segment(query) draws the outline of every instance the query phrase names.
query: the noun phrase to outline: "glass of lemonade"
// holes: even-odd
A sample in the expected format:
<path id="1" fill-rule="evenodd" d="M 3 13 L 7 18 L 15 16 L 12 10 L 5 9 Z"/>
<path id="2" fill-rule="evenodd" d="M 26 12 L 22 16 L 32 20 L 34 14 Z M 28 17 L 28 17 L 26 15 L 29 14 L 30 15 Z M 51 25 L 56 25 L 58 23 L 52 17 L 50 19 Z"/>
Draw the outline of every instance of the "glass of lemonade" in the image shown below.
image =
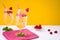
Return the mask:
<path id="1" fill-rule="evenodd" d="M 13 23 L 14 19 L 13 14 L 12 7 L 8 7 L 10 8 L 8 10 L 5 6 L 4 11 L 4 24 L 7 25 L 11 25 Z"/>
<path id="2" fill-rule="evenodd" d="M 16 24 L 18 28 L 23 29 L 27 24 L 27 17 L 26 10 L 23 14 L 20 10 L 19 8 L 17 15 L 16 16 Z"/>

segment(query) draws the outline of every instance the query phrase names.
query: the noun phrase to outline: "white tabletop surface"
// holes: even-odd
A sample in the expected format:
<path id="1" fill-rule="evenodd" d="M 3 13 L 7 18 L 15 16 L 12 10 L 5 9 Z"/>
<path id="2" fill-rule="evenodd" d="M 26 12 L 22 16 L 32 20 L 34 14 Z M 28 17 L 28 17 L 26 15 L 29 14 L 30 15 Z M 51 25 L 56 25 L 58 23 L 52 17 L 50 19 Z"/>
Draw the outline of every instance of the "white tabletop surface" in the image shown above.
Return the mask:
<path id="1" fill-rule="evenodd" d="M 33 32 L 39 36 L 39 38 L 35 39 L 32 40 L 60 40 L 60 26 L 55 26 L 57 25 L 53 26 L 42 26 L 42 28 L 43 29 L 39 30 L 34 29 L 34 26 L 28 26 L 24 27 L 26 28 Z M 6 26 L 0 26 L 0 40 L 8 40 L 1 34 L 3 33 L 2 28 Z M 15 30 L 17 30 L 20 29 L 15 26 L 7 26 Z M 52 29 L 50 30 L 54 33 L 52 35 L 48 33 L 50 32 L 46 31 L 49 29 Z M 56 29 L 58 32 L 56 35 L 54 32 Z"/>

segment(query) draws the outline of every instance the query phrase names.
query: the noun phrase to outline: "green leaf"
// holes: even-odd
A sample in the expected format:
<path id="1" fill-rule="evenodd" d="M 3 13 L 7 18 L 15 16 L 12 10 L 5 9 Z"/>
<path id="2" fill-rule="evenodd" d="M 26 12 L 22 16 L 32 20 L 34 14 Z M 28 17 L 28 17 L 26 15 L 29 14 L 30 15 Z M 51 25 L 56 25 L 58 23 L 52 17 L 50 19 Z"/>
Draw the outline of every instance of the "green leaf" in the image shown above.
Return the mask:
<path id="1" fill-rule="evenodd" d="M 22 32 L 18 34 L 17 35 L 17 36 L 24 37 L 26 35 L 22 33 Z"/>
<path id="2" fill-rule="evenodd" d="M 8 28 L 7 25 L 4 29 L 3 27 L 3 31 L 12 31 L 12 28 Z"/>

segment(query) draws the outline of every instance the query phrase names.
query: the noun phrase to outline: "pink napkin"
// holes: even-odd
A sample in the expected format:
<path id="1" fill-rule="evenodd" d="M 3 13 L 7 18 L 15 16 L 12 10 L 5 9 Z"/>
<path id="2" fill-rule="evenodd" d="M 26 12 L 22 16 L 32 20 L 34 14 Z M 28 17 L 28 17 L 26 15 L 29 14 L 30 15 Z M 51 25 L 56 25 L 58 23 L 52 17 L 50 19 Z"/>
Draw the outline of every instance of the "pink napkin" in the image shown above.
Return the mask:
<path id="1" fill-rule="evenodd" d="M 27 29 L 22 29 L 24 30 L 19 30 L 11 31 L 3 32 L 3 34 L 7 39 L 8 40 L 31 40 L 37 38 L 38 38 L 38 36 L 32 32 Z M 25 37 L 21 37 L 17 36 L 18 32 L 19 34 L 20 32 L 24 33 L 26 36 Z"/>

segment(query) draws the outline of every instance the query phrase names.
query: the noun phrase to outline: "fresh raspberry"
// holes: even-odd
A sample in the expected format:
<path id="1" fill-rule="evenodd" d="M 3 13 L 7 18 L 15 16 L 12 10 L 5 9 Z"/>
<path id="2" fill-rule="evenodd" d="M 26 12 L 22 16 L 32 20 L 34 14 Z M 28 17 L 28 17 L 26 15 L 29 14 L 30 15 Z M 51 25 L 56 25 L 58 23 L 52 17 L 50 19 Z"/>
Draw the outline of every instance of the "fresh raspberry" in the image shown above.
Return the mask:
<path id="1" fill-rule="evenodd" d="M 12 10 L 12 7 L 10 7 L 9 10 Z"/>
<path id="2" fill-rule="evenodd" d="M 42 27 L 43 26 L 39 25 L 39 29 L 42 29 Z"/>
<path id="3" fill-rule="evenodd" d="M 38 25 L 37 25 L 33 28 L 38 29 Z"/>
<path id="4" fill-rule="evenodd" d="M 42 29 L 41 25 L 37 25 L 36 24 L 35 29 Z"/>
<path id="5" fill-rule="evenodd" d="M 53 34 L 51 31 L 50 34 Z"/>
<path id="6" fill-rule="evenodd" d="M 27 11 L 25 12 L 29 12 L 29 8 L 24 9 Z"/>
<path id="7" fill-rule="evenodd" d="M 50 29 L 47 30 L 50 32 Z"/>
<path id="8" fill-rule="evenodd" d="M 54 31 L 54 33 L 58 33 L 58 31 Z"/>

